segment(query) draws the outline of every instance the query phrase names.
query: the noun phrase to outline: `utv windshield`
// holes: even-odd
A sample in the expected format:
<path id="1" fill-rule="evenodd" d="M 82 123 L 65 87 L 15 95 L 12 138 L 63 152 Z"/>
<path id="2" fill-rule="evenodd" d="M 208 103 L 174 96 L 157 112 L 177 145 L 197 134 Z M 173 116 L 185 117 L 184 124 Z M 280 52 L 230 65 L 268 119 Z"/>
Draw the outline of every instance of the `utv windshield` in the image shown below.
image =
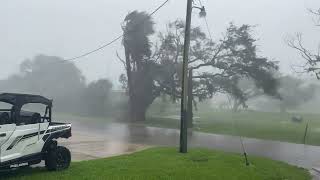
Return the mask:
<path id="1" fill-rule="evenodd" d="M 21 107 L 20 116 L 20 118 L 27 117 L 36 117 L 36 122 L 43 122 L 48 121 L 50 120 L 49 111 L 50 107 L 46 105 L 38 103 L 28 103 Z M 38 119 L 39 117 L 39 121 Z"/>
<path id="2" fill-rule="evenodd" d="M 11 111 L 12 107 L 12 105 L 8 103 L 4 102 L 1 102 L 0 100 L 0 112 L 2 112 Z"/>
<path id="3" fill-rule="evenodd" d="M 10 118 L 11 117 L 11 113 L 12 105 L 8 103 L 4 102 L 0 102 L 0 125 L 11 124 L 12 122 Z"/>

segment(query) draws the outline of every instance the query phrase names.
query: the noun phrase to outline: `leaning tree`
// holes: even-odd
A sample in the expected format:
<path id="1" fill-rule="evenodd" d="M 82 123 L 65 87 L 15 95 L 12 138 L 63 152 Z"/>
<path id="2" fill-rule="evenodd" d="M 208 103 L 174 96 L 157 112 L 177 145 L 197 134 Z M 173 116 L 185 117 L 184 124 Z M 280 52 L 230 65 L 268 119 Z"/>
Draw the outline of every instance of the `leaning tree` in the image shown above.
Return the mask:
<path id="1" fill-rule="evenodd" d="M 242 106 L 246 106 L 248 95 L 238 85 L 239 81 L 246 78 L 254 81 L 255 86 L 266 94 L 273 96 L 278 96 L 277 90 L 278 82 L 272 74 L 278 70 L 277 63 L 261 56 L 257 55 L 256 39 L 251 35 L 252 31 L 252 27 L 248 25 L 243 25 L 239 27 L 231 23 L 222 39 L 216 42 L 206 37 L 206 34 L 198 27 L 192 28 L 191 33 L 191 39 L 190 56 L 188 68 L 189 73 L 188 98 L 189 126 L 192 126 L 192 107 L 196 100 L 201 101 L 205 99 L 212 98 L 215 93 L 225 93 L 237 98 Z M 180 98 L 181 67 L 183 51 L 184 23 L 179 20 L 169 24 L 166 32 L 159 35 L 161 41 L 156 53 L 160 60 L 161 65 L 166 66 L 166 78 L 156 82 L 175 100 Z"/>
<path id="2" fill-rule="evenodd" d="M 154 23 L 150 16 L 145 12 L 133 11 L 126 16 L 122 27 L 124 34 L 123 40 L 123 44 L 125 51 L 125 60 L 122 61 L 126 69 L 126 75 L 120 75 L 120 81 L 125 84 L 124 86 L 128 90 L 129 100 L 129 119 L 133 121 L 144 121 L 147 108 L 151 105 L 155 98 L 159 96 L 159 92 L 156 88 L 154 83 L 155 73 L 155 68 L 157 64 L 153 61 L 152 56 L 151 45 L 148 37 L 154 33 Z"/>

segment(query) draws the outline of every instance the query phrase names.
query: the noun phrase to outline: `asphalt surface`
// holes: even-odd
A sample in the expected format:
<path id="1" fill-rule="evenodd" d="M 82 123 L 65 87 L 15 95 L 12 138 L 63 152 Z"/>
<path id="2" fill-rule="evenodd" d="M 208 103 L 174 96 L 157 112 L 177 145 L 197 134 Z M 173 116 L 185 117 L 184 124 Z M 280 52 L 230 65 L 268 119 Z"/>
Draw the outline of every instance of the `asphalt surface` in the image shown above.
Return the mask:
<path id="1" fill-rule="evenodd" d="M 73 128 L 72 126 L 73 135 L 71 139 L 60 141 L 66 146 L 70 148 L 73 156 L 73 160 L 77 161 L 101 158 L 124 154 L 133 152 L 153 146 L 179 146 L 179 131 L 174 129 L 170 129 L 150 127 L 140 125 L 112 123 L 73 122 Z M 313 146 L 275 141 L 264 140 L 249 138 L 242 138 L 245 149 L 249 156 L 250 161 L 250 155 L 266 157 L 272 159 L 286 162 L 293 165 L 310 169 L 313 168 L 320 167 L 320 146 Z M 188 143 L 189 147 L 200 147 L 221 150 L 229 152 L 244 153 L 240 142 L 240 138 L 236 136 L 220 135 L 196 132 L 189 132 Z"/>

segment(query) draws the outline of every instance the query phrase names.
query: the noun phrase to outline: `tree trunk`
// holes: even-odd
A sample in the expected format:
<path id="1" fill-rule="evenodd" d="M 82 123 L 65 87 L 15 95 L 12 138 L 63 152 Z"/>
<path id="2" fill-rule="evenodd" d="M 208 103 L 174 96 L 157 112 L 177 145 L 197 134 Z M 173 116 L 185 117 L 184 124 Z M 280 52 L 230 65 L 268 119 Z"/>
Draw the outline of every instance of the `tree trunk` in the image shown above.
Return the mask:
<path id="1" fill-rule="evenodd" d="M 131 71 L 131 82 L 130 99 L 129 97 L 130 103 L 130 120 L 135 122 L 139 121 L 142 122 L 146 120 L 146 113 L 148 108 L 152 103 L 154 101 L 153 86 L 153 81 L 150 75 L 147 75 L 151 73 L 148 68 L 138 68 L 141 70 L 137 71 Z"/>
<path id="2" fill-rule="evenodd" d="M 152 70 L 147 63 L 143 63 L 141 59 L 137 59 L 141 57 L 133 57 L 125 43 L 124 42 L 126 61 L 126 69 L 128 81 L 128 85 L 129 103 L 128 101 L 129 107 L 128 120 L 135 121 L 146 121 L 146 114 L 147 108 L 151 105 L 154 100 L 156 96 L 154 95 L 153 86 L 153 81 Z"/>
<path id="3" fill-rule="evenodd" d="M 187 122 L 188 122 L 187 124 L 188 128 L 193 128 L 193 123 L 194 125 L 193 120 L 193 83 L 192 78 L 193 74 L 192 70 L 189 70 L 188 81 L 188 96 L 187 101 L 188 99 L 187 115 Z"/>
<path id="4" fill-rule="evenodd" d="M 235 112 L 233 113 L 238 112 L 239 112 L 239 108 L 241 104 L 239 100 L 235 99 L 232 107 L 232 112 Z"/>
<path id="5" fill-rule="evenodd" d="M 128 83 L 128 94 L 129 96 L 128 101 L 129 107 L 128 114 L 128 118 L 130 119 L 134 117 L 135 117 L 134 108 L 134 95 L 133 90 L 132 75 L 132 71 L 130 59 L 130 53 L 124 42 L 125 53 L 126 63 L 126 71 Z"/>
<path id="6" fill-rule="evenodd" d="M 285 105 L 283 104 L 281 104 L 280 107 L 280 112 L 282 113 L 286 113 L 287 111 L 287 109 Z"/>
<path id="7" fill-rule="evenodd" d="M 146 110 L 147 108 L 140 104 L 140 103 L 136 101 L 133 103 L 135 106 L 133 108 L 131 116 L 131 120 L 135 122 L 141 121 L 145 121 L 146 119 Z"/>

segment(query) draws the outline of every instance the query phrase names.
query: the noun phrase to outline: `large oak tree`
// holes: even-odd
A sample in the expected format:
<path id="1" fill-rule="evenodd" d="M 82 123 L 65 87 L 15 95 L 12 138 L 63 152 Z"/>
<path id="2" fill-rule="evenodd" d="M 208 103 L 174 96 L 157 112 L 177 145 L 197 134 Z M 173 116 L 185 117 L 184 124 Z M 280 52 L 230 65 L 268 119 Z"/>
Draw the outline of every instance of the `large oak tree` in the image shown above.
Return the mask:
<path id="1" fill-rule="evenodd" d="M 262 89 L 264 93 L 271 95 L 277 95 L 277 81 L 271 74 L 279 68 L 276 63 L 265 58 L 257 55 L 256 41 L 251 34 L 251 26 L 245 25 L 238 27 L 230 23 L 225 35 L 221 40 L 214 42 L 206 36 L 199 27 L 192 28 L 191 33 L 191 41 L 189 65 L 189 107 L 192 111 L 192 102 L 199 101 L 210 98 L 217 93 L 224 93 L 231 94 L 239 99 L 244 106 L 247 99 L 245 94 L 238 86 L 239 80 L 243 78 L 249 78 L 253 80 L 258 88 Z M 151 44 L 149 39 L 150 35 L 154 34 L 153 21 L 145 12 L 140 12 L 134 11 L 126 16 L 123 26 L 124 33 L 123 44 L 125 51 L 125 60 L 122 61 L 126 69 L 126 75 L 123 75 L 119 78 L 128 92 L 130 109 L 129 118 L 134 121 L 145 120 L 145 116 L 147 109 L 155 99 L 162 94 L 166 94 L 170 95 L 173 101 L 179 100 L 181 89 L 181 73 L 183 49 L 184 27 L 184 23 L 178 20 L 168 25 L 167 31 L 159 34 L 157 43 Z M 191 113 L 188 117 L 192 117 Z"/>
<path id="2" fill-rule="evenodd" d="M 192 126 L 192 102 L 199 101 L 210 98 L 217 93 L 221 93 L 228 94 L 236 98 L 240 105 L 245 106 L 249 95 L 238 86 L 240 79 L 249 79 L 253 81 L 257 89 L 260 89 L 264 94 L 279 97 L 277 91 L 278 81 L 272 74 L 278 70 L 277 63 L 257 54 L 256 40 L 252 35 L 252 27 L 248 25 L 243 25 L 239 27 L 231 23 L 226 32 L 223 38 L 215 42 L 208 38 L 204 32 L 198 27 L 192 28 L 191 35 L 191 41 L 189 65 L 189 104 L 188 108 L 189 116 L 189 125 Z M 169 78 L 165 78 L 166 82 L 158 82 L 174 100 L 180 97 L 181 67 L 184 30 L 184 23 L 180 20 L 169 24 L 167 32 L 160 34 L 161 44 L 157 50 L 163 66 L 167 66 L 167 76 L 172 76 Z"/>

